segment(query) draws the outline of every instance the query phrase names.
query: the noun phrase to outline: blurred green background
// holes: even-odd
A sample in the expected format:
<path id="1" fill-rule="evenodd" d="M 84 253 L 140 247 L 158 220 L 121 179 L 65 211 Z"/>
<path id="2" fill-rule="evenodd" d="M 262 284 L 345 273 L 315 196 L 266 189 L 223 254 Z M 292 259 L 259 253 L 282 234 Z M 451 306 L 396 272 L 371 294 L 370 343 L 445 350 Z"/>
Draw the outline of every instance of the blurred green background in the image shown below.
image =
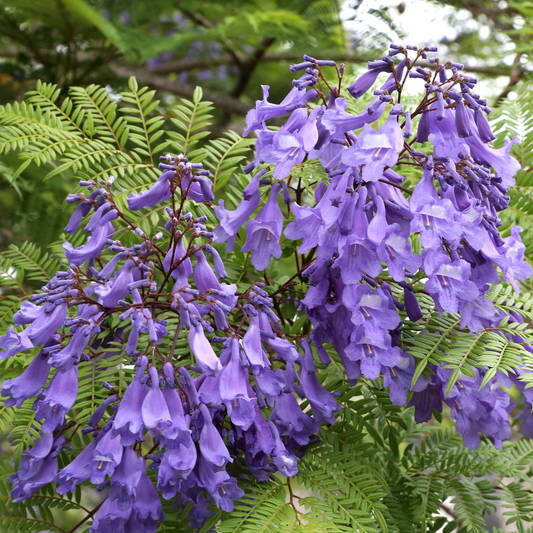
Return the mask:
<path id="1" fill-rule="evenodd" d="M 531 80 L 532 3 L 483 0 L 420 1 L 286 0 L 190 0 L 183 2 L 168 0 L 137 1 L 113 0 L 4 0 L 0 2 L 0 105 L 22 100 L 26 92 L 34 89 L 37 80 L 57 84 L 65 97 L 70 86 L 96 84 L 106 87 L 109 94 L 120 95 L 130 75 L 135 75 L 140 85 L 148 85 L 157 91 L 162 114 L 181 97 L 190 98 L 196 85 L 202 86 L 205 99 L 214 101 L 216 110 L 214 137 L 229 128 L 242 132 L 245 113 L 261 95 L 260 84 L 270 85 L 270 100 L 279 102 L 291 88 L 290 64 L 299 61 L 303 53 L 346 63 L 350 74 L 363 70 L 366 61 L 383 55 L 391 41 L 413 44 L 439 44 L 441 55 L 466 63 L 469 72 L 480 77 L 479 91 L 487 97 L 493 106 Z M 64 198 L 71 185 L 68 175 L 43 182 L 43 178 L 50 169 L 31 165 L 14 181 L 15 172 L 21 161 L 18 155 L 0 154 L 0 250 L 29 240 L 44 248 L 57 238 L 68 217 Z"/>
<path id="2" fill-rule="evenodd" d="M 291 88 L 290 64 L 300 61 L 303 54 L 346 63 L 349 77 L 363 72 L 366 62 L 383 56 L 391 42 L 419 45 L 439 45 L 440 56 L 465 63 L 467 72 L 479 78 L 478 92 L 489 100 L 489 105 L 496 108 L 505 97 L 514 98 L 531 86 L 532 68 L 533 3 L 479 0 L 458 1 L 398 0 L 226 0 L 222 1 L 122 0 L 0 0 L 0 103 L 6 116 L 11 112 L 10 103 L 23 100 L 25 93 L 34 89 L 38 80 L 57 85 L 62 92 L 55 105 L 60 106 L 71 86 L 101 85 L 110 96 L 119 100 L 130 76 L 136 76 L 140 86 L 147 85 L 157 91 L 158 112 L 168 119 L 171 107 L 182 98 L 192 99 L 195 86 L 202 86 L 205 99 L 215 103 L 213 132 L 205 141 L 221 135 L 228 129 L 242 133 L 246 113 L 262 95 L 261 85 L 270 85 L 270 101 L 279 103 Z M 17 169 L 23 161 L 18 154 L 0 152 L 0 251 L 29 242 L 45 249 L 58 238 L 72 211 L 65 203 L 66 194 L 76 188 L 69 173 L 43 181 L 51 166 L 31 164 L 18 176 Z M 60 526 L 71 528 L 80 518 L 69 511 L 58 518 Z"/>

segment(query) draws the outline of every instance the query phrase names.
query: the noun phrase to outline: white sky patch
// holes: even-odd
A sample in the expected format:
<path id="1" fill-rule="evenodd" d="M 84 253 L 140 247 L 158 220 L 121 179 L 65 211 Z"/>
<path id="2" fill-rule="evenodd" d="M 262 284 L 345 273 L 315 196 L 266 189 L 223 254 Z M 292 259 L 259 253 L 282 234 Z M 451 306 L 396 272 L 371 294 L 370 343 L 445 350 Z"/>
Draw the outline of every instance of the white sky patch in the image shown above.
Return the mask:
<path id="1" fill-rule="evenodd" d="M 440 6 L 424 0 L 404 0 L 405 11 L 401 14 L 396 10 L 400 0 L 364 0 L 357 10 L 349 7 L 348 2 L 345 3 L 342 14 L 347 29 L 353 31 L 357 36 L 367 32 L 372 28 L 390 37 L 391 42 L 414 45 L 439 45 L 439 56 L 444 59 L 455 59 L 449 56 L 449 49 L 439 41 L 454 40 L 463 29 L 460 25 L 455 26 L 450 23 L 452 15 L 468 29 L 479 29 L 481 39 L 488 37 L 491 29 L 473 18 L 470 12 L 466 10 L 456 10 L 450 6 Z M 488 99 L 490 105 L 506 86 L 509 80 L 507 76 L 486 78 L 475 73 L 469 73 L 480 80 L 474 91 Z M 383 7 L 388 7 L 392 8 L 389 13 L 398 29 L 397 33 L 389 28 L 386 23 L 373 16 L 370 11 L 377 10 Z M 511 54 L 504 59 L 505 64 L 512 64 L 515 55 Z M 481 66 L 480 61 L 471 57 L 470 66 Z M 502 43 L 502 48 L 512 50 L 514 43 Z M 404 33 L 405 38 L 400 37 L 398 33 Z M 384 55 L 388 51 L 383 50 Z"/>

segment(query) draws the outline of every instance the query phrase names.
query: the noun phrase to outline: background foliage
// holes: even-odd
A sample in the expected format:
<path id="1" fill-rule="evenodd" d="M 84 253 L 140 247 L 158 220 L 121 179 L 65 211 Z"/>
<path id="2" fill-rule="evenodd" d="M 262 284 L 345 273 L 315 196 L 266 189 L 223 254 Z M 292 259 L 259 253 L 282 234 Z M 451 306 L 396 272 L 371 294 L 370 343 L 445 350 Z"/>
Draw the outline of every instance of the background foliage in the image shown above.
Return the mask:
<path id="1" fill-rule="evenodd" d="M 203 161 L 215 177 L 217 197 L 236 207 L 241 187 L 247 183 L 240 165 L 249 154 L 253 141 L 239 136 L 243 114 L 259 96 L 259 84 L 271 84 L 271 101 L 279 101 L 287 91 L 287 68 L 304 53 L 357 64 L 380 55 L 389 36 L 400 33 L 401 8 L 331 1 L 209 2 L 140 2 L 64 0 L 1 2 L 0 81 L 2 85 L 0 179 L 0 245 L 3 252 L 0 261 L 0 318 L 2 333 L 18 305 L 15 295 L 23 295 L 47 282 L 63 259 L 61 243 L 68 235 L 55 242 L 68 218 L 64 196 L 77 190 L 77 180 L 118 174 L 122 201 L 158 176 L 156 157 L 165 152 L 184 153 L 193 161 Z M 322 440 L 310 447 L 295 479 L 275 478 L 267 485 L 244 479 L 246 497 L 229 516 L 219 511 L 205 529 L 218 523 L 217 531 L 406 531 L 485 531 L 485 515 L 501 500 L 503 516 L 513 531 L 532 531 L 531 460 L 533 444 L 524 438 L 496 452 L 490 443 L 468 452 L 453 430 L 413 424 L 411 411 L 392 405 L 381 383 L 363 380 L 350 389 L 333 352 L 333 364 L 321 374 L 327 390 L 341 390 L 339 422 L 321 430 Z M 466 9 L 481 25 L 467 28 L 445 45 L 482 77 L 505 74 L 508 79 L 491 117 L 498 131 L 497 146 L 509 135 L 519 137 L 513 152 L 522 164 L 501 229 L 507 237 L 513 224 L 521 224 L 529 261 L 533 252 L 533 154 L 533 103 L 529 97 L 530 7 L 528 3 L 445 2 L 460 14 Z M 512 367 L 518 355 L 529 354 L 494 331 L 471 335 L 457 329 L 456 317 L 431 316 L 427 323 L 405 331 L 405 339 L 420 365 L 435 363 L 453 345 L 456 376 L 479 364 L 502 370 Z M 11 504 L 6 478 L 13 470 L 6 450 L 0 474 L 0 531 L 85 531 L 99 495 L 85 489 L 61 498 L 49 487 L 28 504 Z M 83 424 L 97 400 L 101 384 L 124 363 L 120 344 L 99 347 L 110 354 L 105 367 L 83 368 L 85 384 L 74 409 L 76 423 Z M 2 409 L 0 427 L 18 445 L 15 463 L 33 439 L 26 431 L 34 416 L 29 404 L 18 411 Z M 501 330 L 527 338 L 533 310 L 530 282 L 520 298 L 526 325 L 502 324 Z M 382 32 L 350 33 L 346 19 L 366 12 L 385 25 Z M 247 287 L 255 278 L 245 256 L 236 252 L 228 280 Z M 304 316 L 297 315 L 293 301 L 281 303 L 282 316 L 296 317 L 286 325 L 294 335 L 310 326 Z M 282 285 L 293 273 L 284 259 L 268 268 L 266 277 Z M 168 518 L 161 531 L 188 531 L 183 517 L 167 506 Z M 0 370 L 2 380 L 15 376 L 26 363 L 22 357 L 7 361 Z M 510 289 L 501 286 L 491 297 L 503 309 L 515 303 Z M 155 208 L 139 214 L 135 223 L 146 230 L 161 217 Z M 85 445 L 78 435 L 72 439 L 75 449 Z M 205 210 L 209 223 L 216 223 L 212 211 Z M 185 337 L 176 346 L 186 352 Z M 492 30 L 485 39 L 482 25 Z M 294 251 L 285 246 L 284 258 Z"/>

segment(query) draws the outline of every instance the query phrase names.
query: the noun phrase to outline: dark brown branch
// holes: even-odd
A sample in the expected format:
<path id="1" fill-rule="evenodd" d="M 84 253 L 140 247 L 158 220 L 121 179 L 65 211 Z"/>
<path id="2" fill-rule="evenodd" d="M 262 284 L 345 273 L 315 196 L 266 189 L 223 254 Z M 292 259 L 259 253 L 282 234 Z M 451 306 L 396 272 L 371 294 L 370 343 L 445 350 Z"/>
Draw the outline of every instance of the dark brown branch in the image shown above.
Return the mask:
<path id="1" fill-rule="evenodd" d="M 254 51 L 249 59 L 240 66 L 239 73 L 239 77 L 234 87 L 231 92 L 231 96 L 238 99 L 244 92 L 253 73 L 256 69 L 262 59 L 268 48 L 274 44 L 275 40 L 274 38 L 263 38 L 258 46 Z"/>
<path id="2" fill-rule="evenodd" d="M 391 181 L 381 178 L 379 181 L 387 184 L 397 188 L 411 195 L 413 194 L 413 191 L 395 183 Z"/>
<path id="3" fill-rule="evenodd" d="M 515 57 L 513 63 L 510 73 L 509 80 L 508 84 L 502 92 L 497 98 L 494 103 L 494 107 L 496 107 L 501 103 L 503 99 L 507 97 L 512 90 L 514 86 L 516 86 L 523 76 L 524 72 L 523 68 L 520 62 L 523 54 L 519 52 Z"/>
<path id="4" fill-rule="evenodd" d="M 73 527 L 68 533 L 75 533 L 78 528 L 82 525 L 88 520 L 92 518 L 97 511 L 98 511 L 105 501 L 106 500 L 104 500 L 91 511 L 89 512 L 85 518 L 84 518 Z"/>
<path id="5" fill-rule="evenodd" d="M 214 24 L 199 13 L 196 13 L 189 11 L 178 4 L 177 6 L 186 18 L 187 18 L 196 24 L 205 28 L 212 29 L 217 28 Z M 234 50 L 234 46 L 232 42 L 222 38 L 222 43 L 226 51 L 231 58 L 233 63 L 240 67 L 241 62 Z"/>

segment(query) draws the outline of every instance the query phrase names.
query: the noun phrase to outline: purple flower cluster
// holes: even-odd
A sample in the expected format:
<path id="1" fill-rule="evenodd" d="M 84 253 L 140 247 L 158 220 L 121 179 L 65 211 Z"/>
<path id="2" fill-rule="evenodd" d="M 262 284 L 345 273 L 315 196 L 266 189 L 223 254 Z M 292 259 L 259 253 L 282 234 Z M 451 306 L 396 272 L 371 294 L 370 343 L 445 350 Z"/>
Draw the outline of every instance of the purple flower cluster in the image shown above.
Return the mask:
<path id="1" fill-rule="evenodd" d="M 462 374 L 446 397 L 445 393 L 452 371 L 442 367 L 429 367 L 429 371 L 433 372 L 424 390 L 415 392 L 408 406 L 415 406 L 415 421 L 420 423 L 429 421 L 432 417 L 434 409 L 441 413 L 443 403 L 447 404 L 450 409 L 451 416 L 455 420 L 457 432 L 463 437 L 463 442 L 467 448 L 476 449 L 480 443 L 480 432 L 493 438 L 496 448 L 500 448 L 503 440 L 508 439 L 511 435 L 511 428 L 509 417 L 512 408 L 515 404 L 511 402 L 508 392 L 501 390 L 497 377 L 493 378 L 482 389 L 483 372 L 476 369 L 473 377 Z M 510 381 L 502 374 L 500 378 L 506 386 L 511 385 Z"/>
<path id="2" fill-rule="evenodd" d="M 19 333 L 12 327 L 0 341 L 3 359 L 39 346 L 43 346 L 22 375 L 1 384 L 6 406 L 19 406 L 34 396 L 35 419 L 41 422 L 40 439 L 24 454 L 19 471 L 12 476 L 14 502 L 27 499 L 47 483 L 55 482 L 61 495 L 88 481 L 109 494 L 97 513 L 90 531 L 139 531 L 153 532 L 165 517 L 158 492 L 179 507 L 192 503 L 191 524 L 200 525 L 211 515 L 210 502 L 229 512 L 244 494 L 231 474 L 232 463 L 245 464 L 258 480 L 265 481 L 278 470 L 284 476 L 296 475 L 298 451 L 315 436 L 323 419 L 332 422 L 338 407 L 333 395 L 322 388 L 317 377 L 309 344 L 304 339 L 300 350 L 281 333 L 271 298 L 259 282 L 238 296 L 236 285 L 222 282 L 227 276 L 220 253 L 210 244 L 214 238 L 205 225 L 206 217 L 195 218 L 183 210 L 185 199 L 208 203 L 213 199 L 209 171 L 183 157 L 164 156 L 160 165 L 163 173 L 149 189 L 127 199 L 130 212 L 170 201 L 165 229 L 150 238 L 115 205 L 112 179 L 98 187 L 95 182 L 79 182 L 93 191 L 86 199 L 83 194 L 69 196 L 68 201 L 79 203 L 66 229 L 73 234 L 92 211 L 92 217 L 84 229 L 89 235 L 87 243 L 75 248 L 68 242 L 63 246 L 71 268 L 58 274 L 13 317 L 15 326 L 28 326 Z M 103 399 L 81 432 L 92 435 L 92 441 L 69 463 L 58 471 L 58 455 L 69 448 L 67 415 L 77 400 L 79 367 L 98 357 L 96 335 L 108 328 L 106 317 L 117 315 L 121 332 L 129 331 L 123 347 L 135 369 L 134 378 L 121 395 L 115 384 L 103 382 Z M 275 185 L 271 199 L 248 230 L 250 246 L 259 249 L 271 231 L 277 244 L 284 223 L 276 199 L 280 187 Z M 179 364 L 172 354 L 159 350 L 168 334 L 168 322 L 159 316 L 179 316 L 180 328 L 188 331 L 188 342 L 195 364 Z M 116 219 L 121 218 L 138 243 L 128 247 L 114 238 Z M 239 314 L 243 328 L 233 329 L 228 323 L 229 314 Z M 311 403 L 311 411 L 303 412 L 295 394 Z M 142 445 L 148 434 L 154 445 L 148 452 Z M 248 193 L 257 196 L 260 176 L 256 176 L 256 189 Z M 207 338 L 216 329 L 225 336 Z M 266 419 L 263 411 L 268 405 L 272 410 Z M 271 253 L 267 243 L 261 257 Z M 147 460 L 155 482 L 147 474 Z M 160 249 L 167 235 L 166 251 Z M 156 279 L 163 279 L 160 290 Z"/>
<path id="3" fill-rule="evenodd" d="M 279 258 L 281 212 L 272 208 L 272 198 L 280 191 L 279 179 L 294 219 L 284 228 L 283 237 L 299 242 L 304 265 L 300 275 L 308 279 L 309 288 L 300 305 L 314 325 L 310 337 L 325 365 L 330 359 L 322 345 L 331 343 L 341 360 L 351 384 L 361 376 L 373 380 L 382 373 L 393 403 L 405 405 L 408 389 L 423 394 L 432 380 L 422 377 L 412 384 L 415 362 L 409 353 L 403 352 L 399 341 L 400 311 L 405 311 L 409 320 L 416 321 L 423 316 L 415 293 L 422 291 L 430 295 L 439 313 L 460 313 L 462 327 L 474 332 L 498 325 L 503 316 L 487 297 L 491 284 L 499 282 L 499 273 L 518 290 L 518 279 L 528 279 L 533 271 L 524 258 L 525 247 L 519 239 L 520 227 L 513 227 L 510 237 L 503 239 L 497 229 L 501 222 L 497 214 L 509 204 L 506 193 L 520 164 L 510 155 L 511 140 L 500 150 L 490 146 L 494 138 L 485 114 L 491 113 L 484 100 L 473 92 L 477 79 L 462 74 L 462 65 L 430 58 L 434 71 L 416 66 L 416 62 L 437 49 L 391 46 L 390 55 L 368 64 L 369 70 L 346 89 L 357 99 L 370 89 L 382 73 L 389 74 L 384 84 L 374 91 L 373 101 L 358 115 L 350 114 L 339 90 L 345 67 L 305 56 L 303 63 L 291 66 L 291 72 L 305 71 L 285 100 L 278 105 L 267 102 L 268 88 L 263 87 L 264 97 L 248 115 L 245 135 L 254 130 L 257 137 L 256 158 L 246 171 L 265 164 L 274 165 L 271 198 L 253 221 L 247 223 L 247 241 L 242 251 L 252 252 L 252 262 L 256 269 L 265 269 L 271 257 Z M 232 214 L 219 205 L 220 226 L 214 232 L 219 243 L 231 239 L 230 250 L 241 224 L 239 213 L 249 214 L 259 205 L 259 196 L 243 195 L 243 202 Z M 328 178 L 316 186 L 313 198 L 303 197 L 299 188 L 291 185 L 293 169 L 307 160 L 319 160 Z M 424 94 L 420 105 L 407 111 L 399 101 L 406 80 L 423 79 Z M 413 190 L 406 189 L 401 171 L 402 164 L 417 167 L 422 177 Z M 332 87 L 321 73 L 322 66 L 336 66 L 340 85 Z M 283 114 L 289 115 L 283 127 L 273 132 L 265 121 Z M 411 251 L 411 237 L 418 234 L 423 251 L 419 256 Z M 497 440 L 502 438 L 483 425 L 473 426 L 472 432 L 484 432 Z M 409 142 L 416 119 L 419 126 L 413 141 L 424 146 L 420 152 Z M 251 228 L 262 227 L 263 234 L 251 237 Z M 381 126 L 371 126 L 388 111 L 388 116 Z M 404 292 L 403 304 L 398 299 L 394 286 Z M 398 64 L 391 58 L 399 54 L 405 56 Z M 499 403 L 495 393 L 486 400 Z M 477 442 L 472 435 L 469 444 Z"/>
<path id="4" fill-rule="evenodd" d="M 416 322 L 423 316 L 416 294 L 429 293 L 439 313 L 460 313 L 461 326 L 474 332 L 497 325 L 503 316 L 486 296 L 491 284 L 499 282 L 499 272 L 512 284 L 531 275 L 517 227 L 504 240 L 497 230 L 517 164 L 509 154 L 511 143 L 494 150 L 485 101 L 472 92 L 476 80 L 462 74 L 460 65 L 432 60 L 434 72 L 415 66 L 432 49 L 417 50 L 417 60 L 408 59 L 409 50 L 392 44 L 390 56 L 369 64 L 369 70 L 346 90 L 358 99 L 384 74 L 389 75 L 363 113 L 352 115 L 339 94 L 345 66 L 304 56 L 304 63 L 291 66 L 291 72 L 305 71 L 281 105 L 268 102 L 268 90 L 247 117 L 247 131 L 257 133 L 256 159 L 244 168 L 252 176 L 235 211 L 227 210 L 222 199 L 214 209 L 220 223 L 210 232 L 207 219 L 185 211 L 185 200 L 212 206 L 214 196 L 208 170 L 181 155 L 161 157 L 159 178 L 146 190 L 128 197 L 128 213 L 117 206 L 113 179 L 79 182 L 92 193 L 68 195 L 67 203 L 79 202 L 65 231 L 74 234 L 87 216 L 87 242 L 77 247 L 66 241 L 63 248 L 70 268 L 59 273 L 15 313 L 14 324 L 0 340 L 0 357 L 4 359 L 32 349 L 39 352 L 21 375 L 1 384 L 6 405 L 19 407 L 31 397 L 41 437 L 23 455 L 18 472 L 11 476 L 13 501 L 24 501 L 53 480 L 63 494 L 88 481 L 107 496 L 95 516 L 90 532 L 154 531 L 165 516 L 159 494 L 178 508 L 190 505 L 190 527 L 201 527 L 211 514 L 210 504 L 229 512 L 244 494 L 235 476 L 244 465 L 258 481 L 266 481 L 276 472 L 289 477 L 298 472 L 298 459 L 326 421 L 333 424 L 339 407 L 333 393 L 322 387 L 312 353 L 327 367 L 331 360 L 325 346 L 330 344 L 341 361 L 351 386 L 362 376 L 371 381 L 382 375 L 393 404 L 404 405 L 411 390 L 416 421 L 425 421 L 446 402 L 468 447 L 477 447 L 482 432 L 498 445 L 510 435 L 509 414 L 512 404 L 495 377 L 481 390 L 484 368 L 458 378 L 450 394 L 444 394 L 452 370 L 434 366 L 415 381 L 415 360 L 401 345 L 402 319 Z M 228 282 L 224 259 L 213 243 L 224 243 L 231 252 L 244 223 L 246 238 L 241 250 L 250 253 L 252 266 L 260 271 L 282 255 L 282 240 L 299 241 L 299 275 L 309 286 L 298 306 L 313 326 L 309 333 L 297 336 L 283 334 L 275 295 L 285 292 L 286 283 L 274 292 L 258 281 L 244 290 Z M 106 331 L 109 339 L 120 342 L 131 363 L 125 391 L 116 383 L 103 382 L 98 405 L 81 431 L 92 439 L 77 456 L 71 450 L 72 431 L 68 413 L 77 402 L 79 370 L 103 355 L 97 349 Z M 319 161 L 326 177 L 314 187 L 314 198 L 304 195 L 305 188 L 292 182 L 293 170 L 309 160 Z M 161 231 L 149 236 L 133 222 L 132 212 L 165 204 L 168 218 Z M 408 78 L 422 79 L 426 90 L 419 106 L 409 112 L 400 102 L 403 85 Z M 401 165 L 417 166 L 421 177 L 413 191 L 406 188 Z M 320 68 L 336 67 L 339 85 L 330 87 Z M 177 338 L 183 330 L 191 354 L 174 354 Z M 417 143 L 432 142 L 418 151 L 405 140 L 413 135 L 413 120 L 418 120 Z M 289 115 L 283 127 L 274 131 L 265 126 L 268 119 Z M 291 220 L 286 226 L 280 200 L 290 206 Z M 128 247 L 115 237 L 124 230 L 130 230 Z M 411 248 L 412 238 L 419 239 L 423 252 L 417 255 Z M 168 332 L 170 316 L 180 319 L 177 331 Z M 397 65 L 391 57 L 399 54 L 406 56 Z M 64 454 L 63 468 L 59 469 L 58 454 Z"/>

